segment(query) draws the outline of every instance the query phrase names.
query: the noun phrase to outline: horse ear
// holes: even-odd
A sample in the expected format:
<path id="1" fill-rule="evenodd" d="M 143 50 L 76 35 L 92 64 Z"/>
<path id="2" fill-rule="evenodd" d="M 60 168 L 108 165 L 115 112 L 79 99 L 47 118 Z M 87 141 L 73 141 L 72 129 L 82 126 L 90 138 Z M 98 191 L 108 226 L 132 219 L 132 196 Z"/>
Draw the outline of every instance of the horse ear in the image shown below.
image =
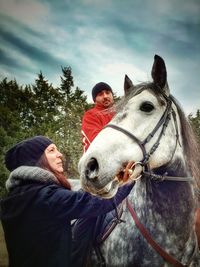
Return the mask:
<path id="1" fill-rule="evenodd" d="M 124 91 L 126 96 L 130 91 L 132 91 L 134 88 L 134 86 L 132 82 L 127 75 L 125 75 L 124 82 Z"/>
<path id="2" fill-rule="evenodd" d="M 167 95 L 169 95 L 169 88 L 167 82 L 167 73 L 165 63 L 163 59 L 160 56 L 156 55 L 154 57 L 154 62 L 152 68 L 151 74 L 153 79 L 153 82 Z"/>

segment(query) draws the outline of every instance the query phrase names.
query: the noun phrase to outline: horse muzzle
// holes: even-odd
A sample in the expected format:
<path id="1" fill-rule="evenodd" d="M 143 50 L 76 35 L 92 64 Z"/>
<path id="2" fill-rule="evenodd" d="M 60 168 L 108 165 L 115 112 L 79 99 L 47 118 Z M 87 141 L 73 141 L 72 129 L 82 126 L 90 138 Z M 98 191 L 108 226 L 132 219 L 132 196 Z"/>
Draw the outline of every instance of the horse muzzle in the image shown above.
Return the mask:
<path id="1" fill-rule="evenodd" d="M 82 185 L 85 190 L 93 194 L 93 195 L 97 195 L 102 197 L 105 198 L 109 198 L 113 197 L 116 193 L 118 189 L 119 186 L 123 185 L 131 180 L 135 181 L 141 177 L 141 175 L 143 168 L 141 163 L 139 162 L 135 162 L 131 161 L 127 163 L 127 162 L 121 165 L 123 166 L 116 172 L 116 174 L 111 177 L 109 177 L 109 175 L 105 173 L 100 173 L 99 169 L 99 165 L 97 159 L 93 158 L 90 158 L 85 167 L 82 177 L 81 176 L 82 181 Z"/>

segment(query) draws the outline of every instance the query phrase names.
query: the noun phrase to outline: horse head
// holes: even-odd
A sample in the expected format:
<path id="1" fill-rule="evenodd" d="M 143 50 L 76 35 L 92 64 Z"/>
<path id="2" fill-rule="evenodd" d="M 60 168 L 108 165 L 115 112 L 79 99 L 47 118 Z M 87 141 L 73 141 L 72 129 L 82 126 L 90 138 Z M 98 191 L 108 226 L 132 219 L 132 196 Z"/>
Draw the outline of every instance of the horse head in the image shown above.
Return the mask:
<path id="1" fill-rule="evenodd" d="M 127 75 L 125 76 L 124 87 L 125 94 L 122 100 L 116 106 L 116 114 L 112 120 L 98 135 L 94 140 L 87 151 L 80 160 L 79 164 L 79 168 L 82 185 L 84 189 L 94 194 L 107 198 L 114 196 L 117 191 L 118 187 L 131 179 L 137 179 L 145 172 L 150 172 L 178 161 L 184 166 L 186 163 L 186 156 L 184 150 L 181 125 L 178 109 L 174 98 L 171 96 L 167 81 L 167 73 L 164 60 L 160 56 L 155 55 L 151 73 L 153 81 L 134 85 Z"/>

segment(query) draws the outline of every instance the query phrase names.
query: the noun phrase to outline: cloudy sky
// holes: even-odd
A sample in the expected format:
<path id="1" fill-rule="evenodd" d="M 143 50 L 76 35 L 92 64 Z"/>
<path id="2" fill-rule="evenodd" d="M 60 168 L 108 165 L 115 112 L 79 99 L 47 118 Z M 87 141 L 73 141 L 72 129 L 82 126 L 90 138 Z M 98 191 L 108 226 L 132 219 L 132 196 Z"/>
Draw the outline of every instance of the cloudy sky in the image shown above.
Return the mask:
<path id="1" fill-rule="evenodd" d="M 114 0 L 0 0 L 0 78 L 16 79 L 19 84 L 33 84 L 40 70 L 42 71 L 46 79 L 55 86 L 60 84 L 61 66 L 71 66 L 75 85 L 85 91 L 89 101 L 91 101 L 91 89 L 96 82 L 103 81 L 109 83 L 119 97 L 123 94 L 123 82 L 125 73 L 129 76 L 135 84 L 139 82 L 151 80 L 151 69 L 153 62 L 153 58 L 155 54 L 162 56 L 166 63 L 168 74 L 168 82 L 172 93 L 179 101 L 187 114 L 191 113 L 195 114 L 197 109 L 200 109 L 200 0 L 194 0 Z"/>

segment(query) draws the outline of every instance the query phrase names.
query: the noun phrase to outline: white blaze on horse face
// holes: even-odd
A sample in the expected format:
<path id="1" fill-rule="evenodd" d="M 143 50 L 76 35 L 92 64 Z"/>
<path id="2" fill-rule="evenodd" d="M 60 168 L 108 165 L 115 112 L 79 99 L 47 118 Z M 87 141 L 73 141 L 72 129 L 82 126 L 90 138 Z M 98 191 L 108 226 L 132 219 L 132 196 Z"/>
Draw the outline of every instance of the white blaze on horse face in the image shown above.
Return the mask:
<path id="1" fill-rule="evenodd" d="M 80 161 L 79 168 L 83 184 L 88 182 L 85 173 L 88 162 L 91 158 L 97 159 L 98 167 L 95 171 L 96 180 L 90 181 L 95 188 L 95 182 L 98 182 L 98 186 L 105 186 L 105 180 L 107 183 L 112 180 L 122 167 L 124 163 L 131 161 L 138 162 L 143 160 L 143 153 L 138 143 L 123 133 L 112 128 L 105 128 L 99 133 L 90 146 L 87 152 Z M 121 127 L 133 134 L 142 142 L 153 130 L 160 119 L 166 108 L 166 103 L 161 103 L 155 95 L 149 90 L 144 90 L 139 94 L 131 98 L 121 111 L 114 117 L 111 123 Z M 151 156 L 149 161 L 150 165 L 150 168 L 156 168 L 169 162 L 174 152 L 176 145 L 176 137 L 175 139 L 176 132 L 173 119 L 171 119 L 156 151 Z M 162 125 L 155 134 L 154 136 L 145 146 L 147 153 L 148 153 L 157 140 L 162 128 Z M 150 103 L 153 107 L 151 111 L 143 111 L 142 106 L 146 103 Z"/>

